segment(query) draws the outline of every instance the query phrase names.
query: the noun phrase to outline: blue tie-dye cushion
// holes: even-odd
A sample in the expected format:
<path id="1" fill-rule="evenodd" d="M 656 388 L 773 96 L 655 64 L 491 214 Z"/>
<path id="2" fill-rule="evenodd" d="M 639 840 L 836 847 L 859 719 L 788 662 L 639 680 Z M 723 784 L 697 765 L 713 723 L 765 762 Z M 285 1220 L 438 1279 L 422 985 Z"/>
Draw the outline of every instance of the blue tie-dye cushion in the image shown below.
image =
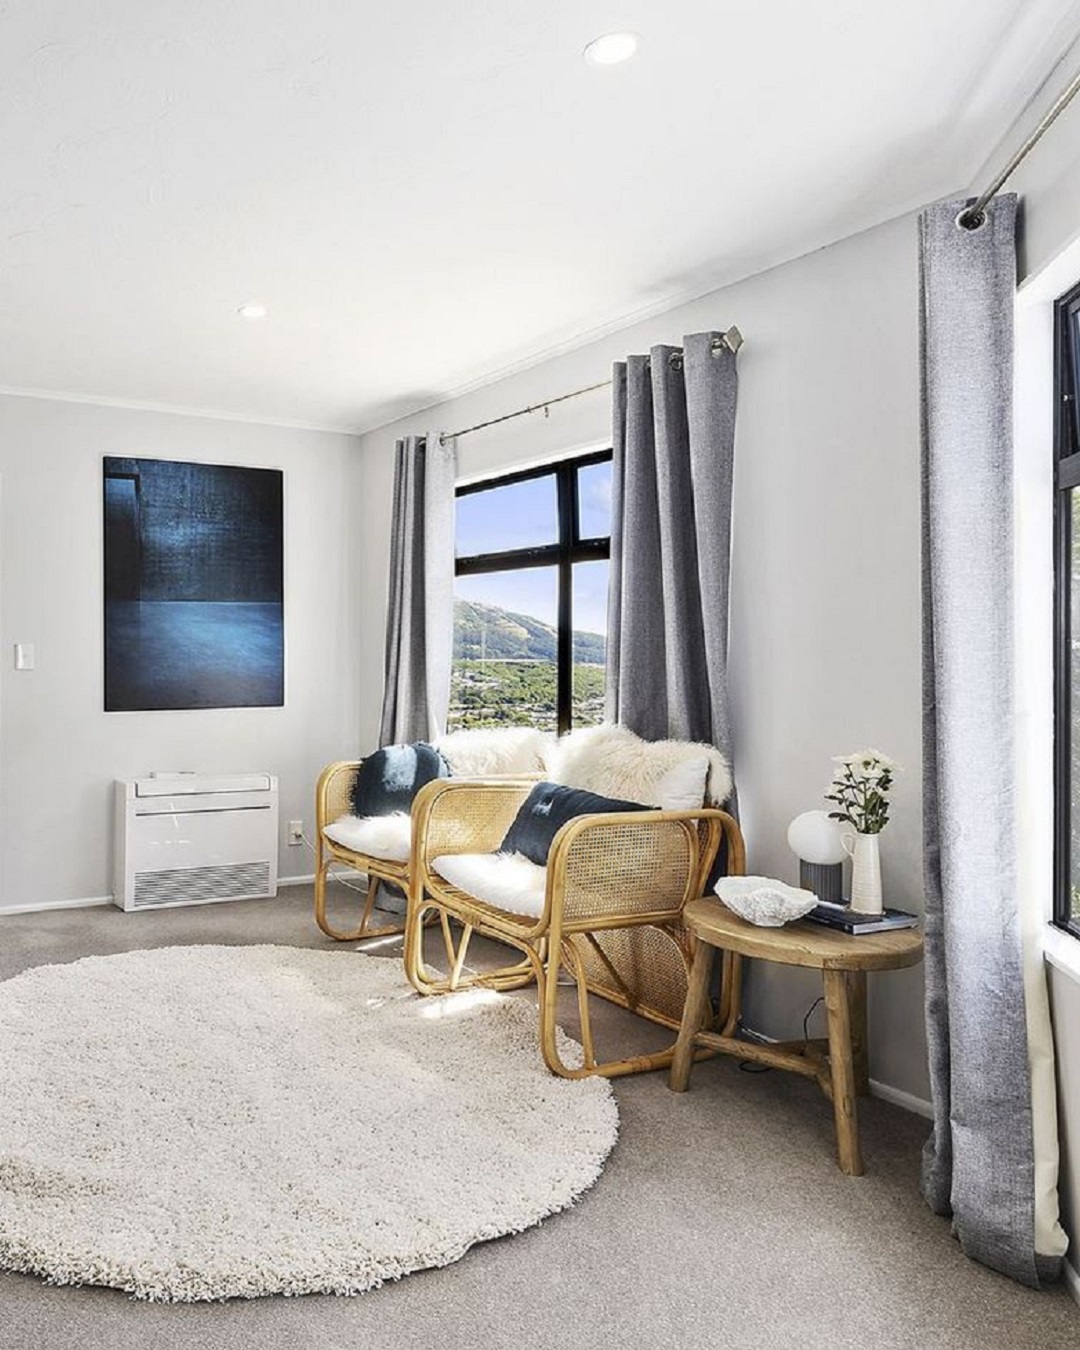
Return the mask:
<path id="1" fill-rule="evenodd" d="M 363 760 L 353 787 L 352 802 L 354 814 L 362 818 L 409 811 L 413 800 L 420 788 L 430 781 L 451 776 L 449 767 L 438 750 L 426 743 L 420 742 L 414 744 L 394 745 L 383 748 Z"/>
<path id="2" fill-rule="evenodd" d="M 546 866 L 552 842 L 559 829 L 571 819 L 586 814 L 640 811 L 653 809 L 639 803 L 609 798 L 581 789 L 567 787 L 548 782 L 540 782 L 534 787 L 518 812 L 500 847 L 500 852 L 521 854 L 538 865 Z"/>

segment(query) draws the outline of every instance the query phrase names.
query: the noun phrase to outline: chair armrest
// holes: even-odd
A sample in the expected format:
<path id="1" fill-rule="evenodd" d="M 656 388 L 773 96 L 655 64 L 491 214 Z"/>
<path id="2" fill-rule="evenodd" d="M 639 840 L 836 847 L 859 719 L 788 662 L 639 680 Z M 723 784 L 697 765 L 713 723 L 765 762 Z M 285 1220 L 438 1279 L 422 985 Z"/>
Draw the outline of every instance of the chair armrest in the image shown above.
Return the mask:
<path id="1" fill-rule="evenodd" d="M 316 839 L 320 841 L 324 827 L 352 812 L 352 792 L 362 761 L 336 761 L 323 769 L 317 781 L 315 799 L 315 817 Z"/>
<path id="2" fill-rule="evenodd" d="M 553 923 L 578 927 L 623 926 L 628 923 L 658 922 L 677 918 L 686 902 L 702 893 L 723 834 L 728 837 L 728 873 L 741 875 L 745 867 L 745 851 L 739 826 L 731 816 L 719 810 L 704 808 L 686 812 L 654 811 L 585 815 L 568 822 L 555 836 L 548 862 L 548 904 Z"/>
<path id="3" fill-rule="evenodd" d="M 412 810 L 414 863 L 425 878 L 433 858 L 448 854 L 493 852 L 498 849 L 517 812 L 535 784 L 534 778 L 505 778 L 481 779 L 439 779 L 424 785 L 414 800 Z"/>

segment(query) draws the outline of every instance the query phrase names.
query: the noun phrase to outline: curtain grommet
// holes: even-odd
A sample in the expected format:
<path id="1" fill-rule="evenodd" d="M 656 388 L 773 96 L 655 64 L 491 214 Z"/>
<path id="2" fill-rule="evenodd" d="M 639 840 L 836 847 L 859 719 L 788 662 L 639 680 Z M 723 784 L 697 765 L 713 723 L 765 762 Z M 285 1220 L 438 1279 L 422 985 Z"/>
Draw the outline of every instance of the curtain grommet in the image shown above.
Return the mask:
<path id="1" fill-rule="evenodd" d="M 976 213 L 970 208 L 966 208 L 955 217 L 955 223 L 958 228 L 968 233 L 975 233 L 984 227 L 988 222 L 988 211 L 984 208 Z"/>

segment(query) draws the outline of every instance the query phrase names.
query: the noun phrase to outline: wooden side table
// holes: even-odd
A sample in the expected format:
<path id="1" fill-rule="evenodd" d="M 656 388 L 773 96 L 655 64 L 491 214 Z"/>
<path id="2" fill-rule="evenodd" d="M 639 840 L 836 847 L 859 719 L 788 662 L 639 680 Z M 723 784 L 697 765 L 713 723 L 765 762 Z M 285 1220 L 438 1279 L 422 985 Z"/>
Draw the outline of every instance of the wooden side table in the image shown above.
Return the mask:
<path id="1" fill-rule="evenodd" d="M 861 1175 L 864 1170 L 858 1135 L 856 1096 L 868 1091 L 866 1035 L 866 971 L 903 968 L 917 964 L 923 957 L 922 936 L 915 928 L 852 936 L 801 920 L 777 929 L 755 926 L 738 917 L 717 900 L 702 897 L 687 904 L 683 919 L 696 940 L 686 1003 L 668 1084 L 676 1092 L 687 1090 L 695 1048 L 701 1047 L 813 1078 L 833 1103 L 840 1170 L 849 1175 Z M 764 1044 L 735 1038 L 740 1006 L 741 964 L 743 957 L 822 970 L 828 1029 L 828 1038 Z M 709 1014 L 709 987 L 716 950 L 724 952 L 719 1031 L 705 1029 Z"/>

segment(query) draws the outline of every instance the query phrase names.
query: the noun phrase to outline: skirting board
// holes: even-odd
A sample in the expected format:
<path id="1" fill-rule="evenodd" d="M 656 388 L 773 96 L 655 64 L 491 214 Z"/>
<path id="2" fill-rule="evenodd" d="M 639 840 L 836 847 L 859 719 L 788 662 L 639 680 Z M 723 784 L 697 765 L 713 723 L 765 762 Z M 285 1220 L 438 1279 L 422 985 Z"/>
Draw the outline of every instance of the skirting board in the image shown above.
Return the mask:
<path id="1" fill-rule="evenodd" d="M 106 906 L 112 906 L 113 902 L 112 894 L 107 896 L 89 897 L 43 902 L 13 906 L 0 907 L 0 916 L 50 911 L 54 910 Z"/>
<path id="2" fill-rule="evenodd" d="M 113 906 L 113 895 L 106 896 L 88 897 L 39 902 L 30 904 L 0 907 L 0 917 L 57 910 L 107 906 Z M 278 889 L 313 883 L 314 875 L 292 877 L 278 877 Z"/>
<path id="3" fill-rule="evenodd" d="M 1076 1303 L 1080 1306 L 1080 1276 L 1075 1267 L 1065 1258 L 1063 1264 L 1063 1280 L 1066 1288 Z"/>
<path id="4" fill-rule="evenodd" d="M 885 1083 L 871 1079 L 869 1085 L 871 1095 L 899 1106 L 913 1113 L 928 1119 L 933 1119 L 933 1108 L 929 1101 Z"/>

